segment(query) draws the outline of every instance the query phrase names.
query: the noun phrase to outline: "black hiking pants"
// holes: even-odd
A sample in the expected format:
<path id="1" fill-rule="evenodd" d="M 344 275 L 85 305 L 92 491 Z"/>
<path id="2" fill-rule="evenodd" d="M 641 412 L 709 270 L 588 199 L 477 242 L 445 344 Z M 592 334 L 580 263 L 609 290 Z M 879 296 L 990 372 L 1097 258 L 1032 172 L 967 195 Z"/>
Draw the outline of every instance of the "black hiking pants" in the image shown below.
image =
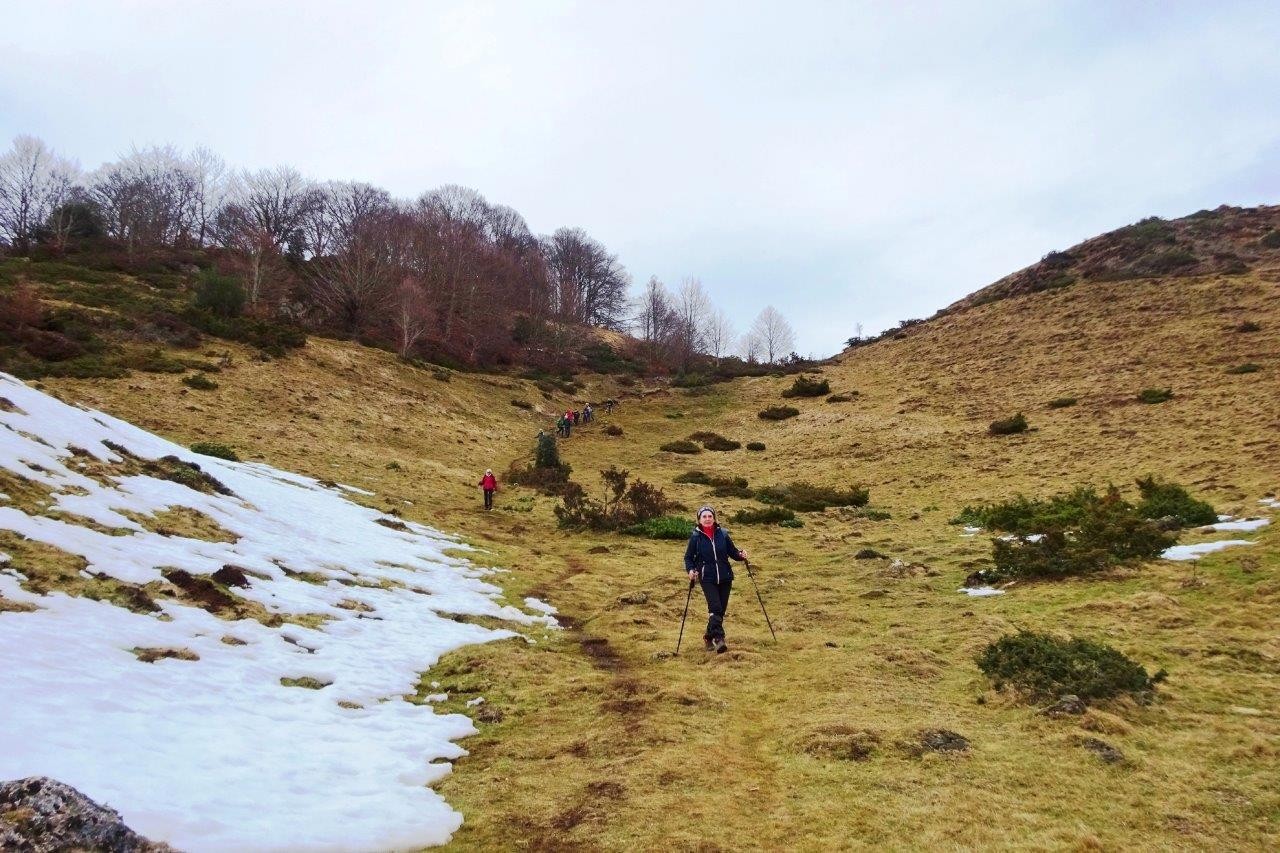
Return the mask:
<path id="1" fill-rule="evenodd" d="M 732 580 L 725 580 L 718 583 L 713 579 L 702 579 L 701 585 L 707 604 L 709 614 L 705 637 L 709 639 L 724 639 L 725 635 L 723 624 L 731 591 Z"/>
<path id="2" fill-rule="evenodd" d="M 484 489 L 484 504 L 486 510 L 492 509 L 494 490 L 490 489 Z"/>

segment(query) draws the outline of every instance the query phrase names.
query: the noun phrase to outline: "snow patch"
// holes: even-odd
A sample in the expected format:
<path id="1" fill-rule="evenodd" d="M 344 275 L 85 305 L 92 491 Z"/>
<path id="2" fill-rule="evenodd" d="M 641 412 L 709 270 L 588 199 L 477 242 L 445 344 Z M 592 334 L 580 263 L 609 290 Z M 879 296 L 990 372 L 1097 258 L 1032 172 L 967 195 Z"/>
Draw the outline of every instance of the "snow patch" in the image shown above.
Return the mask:
<path id="1" fill-rule="evenodd" d="M 962 587 L 956 591 L 966 594 L 971 597 L 986 597 L 1004 594 L 1006 591 L 987 586 L 981 587 Z"/>
<path id="2" fill-rule="evenodd" d="M 222 620 L 201 609 L 161 600 L 162 618 L 56 592 L 39 596 L 22 590 L 19 572 L 0 571 L 0 595 L 41 608 L 33 612 L 0 612 L 0 779 L 50 775 L 119 810 L 130 828 L 188 851 L 409 849 L 446 842 L 463 820 L 429 785 L 444 776 L 464 750 L 451 741 L 476 732 L 469 718 L 407 702 L 422 674 L 452 649 L 519 635 L 454 620 L 449 615 L 491 616 L 517 625 L 556 624 L 548 612 L 531 614 L 500 602 L 501 590 L 484 580 L 493 572 L 443 552 L 466 547 L 454 538 L 407 520 L 397 530 L 375 523 L 382 516 L 312 479 L 265 466 L 200 456 L 118 419 L 57 401 L 0 372 L 0 391 L 19 408 L 0 412 L 0 468 L 50 488 L 57 511 L 90 518 L 122 535 L 108 535 L 58 517 L 30 516 L 10 506 L 0 506 L 0 527 L 86 559 L 89 572 L 137 584 L 161 579 L 161 567 L 204 577 L 227 565 L 243 569 L 251 585 L 234 593 L 286 618 L 307 613 L 326 617 L 320 628 Z M 167 480 L 121 475 L 105 485 L 78 472 L 71 447 L 107 463 L 123 461 L 117 447 L 148 460 L 170 455 L 192 461 L 231 490 L 231 495 L 206 494 Z M 151 533 L 122 514 L 124 509 L 147 517 L 176 506 L 200 511 L 232 535 L 235 542 L 215 542 Z M 140 647 L 187 649 L 199 660 L 164 659 L 144 664 L 128 650 Z M 283 686 L 281 679 L 311 678 L 323 687 Z"/>
<path id="3" fill-rule="evenodd" d="M 1161 555 L 1165 559 L 1177 561 L 1195 560 L 1206 554 L 1212 553 L 1229 547 L 1254 545 L 1250 540 L 1222 540 L 1220 541 L 1210 542 L 1187 545 L 1176 545 L 1165 550 Z"/>
<path id="4" fill-rule="evenodd" d="M 1227 531 L 1242 532 L 1248 532 L 1256 530 L 1268 525 L 1271 520 L 1264 518 L 1252 518 L 1254 519 L 1232 520 L 1222 521 L 1199 529 L 1223 532 Z"/>

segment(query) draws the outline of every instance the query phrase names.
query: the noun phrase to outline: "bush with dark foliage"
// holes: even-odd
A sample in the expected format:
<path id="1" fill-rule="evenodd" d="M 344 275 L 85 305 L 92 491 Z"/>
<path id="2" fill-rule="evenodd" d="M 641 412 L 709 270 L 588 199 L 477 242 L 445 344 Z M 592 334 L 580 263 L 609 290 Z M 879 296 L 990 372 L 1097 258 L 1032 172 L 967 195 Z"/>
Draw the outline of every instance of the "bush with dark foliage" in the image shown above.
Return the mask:
<path id="1" fill-rule="evenodd" d="M 767 420 L 779 421 L 800 415 L 799 410 L 793 407 L 787 406 L 771 406 L 759 412 L 757 417 Z"/>
<path id="2" fill-rule="evenodd" d="M 821 396 L 831 393 L 829 382 L 826 378 L 819 380 L 800 375 L 795 378 L 791 387 L 782 392 L 783 398 L 792 398 L 801 397 L 805 398 Z"/>
<path id="3" fill-rule="evenodd" d="M 1143 702 L 1149 701 L 1156 687 L 1167 676 L 1163 669 L 1150 677 L 1145 668 L 1111 646 L 1079 638 L 1064 640 L 1051 635 L 1023 630 L 1016 634 L 1006 635 L 988 645 L 977 657 L 977 665 L 999 691 L 1010 685 L 1035 700 L 1051 700 L 1070 693 L 1087 702 L 1128 694 Z"/>
<path id="4" fill-rule="evenodd" d="M 1024 432 L 1028 429 L 1029 424 L 1023 413 L 1020 412 L 1011 417 L 994 421 L 989 426 L 989 433 L 992 435 L 1009 435 Z"/>

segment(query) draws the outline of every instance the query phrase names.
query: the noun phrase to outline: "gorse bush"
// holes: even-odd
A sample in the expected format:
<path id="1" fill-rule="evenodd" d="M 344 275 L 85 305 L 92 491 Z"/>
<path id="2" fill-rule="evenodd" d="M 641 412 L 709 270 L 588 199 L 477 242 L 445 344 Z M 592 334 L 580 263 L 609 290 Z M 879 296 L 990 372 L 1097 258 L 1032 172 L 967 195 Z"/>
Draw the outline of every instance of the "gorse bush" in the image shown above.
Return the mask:
<path id="1" fill-rule="evenodd" d="M 572 529 L 588 529 L 598 531 L 613 531 L 644 523 L 663 516 L 672 505 L 661 490 L 646 482 L 638 480 L 628 483 L 629 472 L 611 466 L 600 473 L 606 489 L 604 500 L 596 500 L 588 497 L 580 484 L 569 482 L 563 491 L 562 502 L 554 511 L 561 527 Z"/>
<path id="2" fill-rule="evenodd" d="M 197 373 L 185 377 L 181 380 L 183 385 L 196 390 L 214 390 L 218 388 L 218 383 L 202 373 Z"/>
<path id="3" fill-rule="evenodd" d="M 1248 374 L 1258 372 L 1261 368 L 1257 363 L 1248 362 L 1229 368 L 1225 371 L 1227 374 L 1236 375 Z"/>
<path id="4" fill-rule="evenodd" d="M 548 469 L 559 469 L 568 467 L 562 463 L 559 453 L 557 441 L 554 437 L 544 432 L 540 432 L 536 441 L 534 467 Z"/>
<path id="5" fill-rule="evenodd" d="M 764 503 L 779 505 L 797 512 L 811 512 L 820 511 L 829 507 L 863 507 L 869 502 L 869 493 L 867 489 L 856 486 L 845 488 L 820 486 L 806 482 L 794 482 L 788 485 L 766 487 L 756 490 L 755 495 L 756 499 Z"/>
<path id="6" fill-rule="evenodd" d="M 1075 406 L 1078 401 L 1076 397 L 1061 397 L 1053 400 L 1048 403 L 1048 409 L 1060 409 Z"/>
<path id="7" fill-rule="evenodd" d="M 1088 507 L 1095 505 L 1101 499 L 1092 487 L 1078 487 L 1072 491 L 1056 495 L 1046 500 L 1032 499 L 1019 495 L 1008 501 L 974 506 L 966 506 L 952 522 L 1023 535 L 1038 533 L 1054 528 L 1069 527 L 1079 522 Z"/>
<path id="8" fill-rule="evenodd" d="M 788 509 L 777 505 L 763 508 L 739 510 L 730 518 L 734 523 L 749 524 L 776 524 L 795 520 L 795 513 Z"/>
<path id="9" fill-rule="evenodd" d="M 1242 322 L 1235 327 L 1235 331 L 1242 333 L 1252 333 L 1260 331 L 1262 327 L 1259 323 L 1251 320 L 1247 320 Z"/>
<path id="10" fill-rule="evenodd" d="M 676 476 L 673 481 L 678 484 L 693 484 L 710 485 L 711 479 L 709 475 L 701 471 L 692 470 Z"/>
<path id="11" fill-rule="evenodd" d="M 1165 402 L 1173 398 L 1174 394 L 1170 388 L 1146 388 L 1138 393 L 1137 398 L 1140 402 L 1147 404 L 1156 404 Z"/>
<path id="12" fill-rule="evenodd" d="M 610 424 L 605 427 L 603 431 L 606 435 L 615 437 L 623 435 L 623 429 L 618 425 L 614 424 Z"/>
<path id="13" fill-rule="evenodd" d="M 1143 516 L 1112 487 L 1098 500 L 1085 506 L 1075 524 L 1050 527 L 1041 532 L 1039 539 L 993 540 L 994 576 L 1001 578 L 1048 579 L 1091 574 L 1125 563 L 1154 559 L 1177 541 L 1176 535 L 1164 532 L 1151 520 Z"/>
<path id="14" fill-rule="evenodd" d="M 239 457 L 232 448 L 224 444 L 209 442 L 198 442 L 191 445 L 190 449 L 194 452 L 203 455 L 223 459 L 229 461 L 240 461 Z"/>
<path id="15" fill-rule="evenodd" d="M 721 436 L 716 436 L 704 441 L 703 445 L 707 450 L 714 451 L 730 451 L 737 450 L 743 446 L 740 442 L 728 439 Z"/>
<path id="16" fill-rule="evenodd" d="M 1007 435 L 1025 432 L 1028 428 L 1028 423 L 1023 413 L 1020 412 L 1011 417 L 994 421 L 989 426 L 989 433 L 993 435 Z"/>
<path id="17" fill-rule="evenodd" d="M 1050 700 L 1066 694 L 1074 695 L 1087 702 L 1128 694 L 1148 702 L 1157 684 L 1165 679 L 1164 670 L 1150 677 L 1145 668 L 1111 646 L 1078 638 L 1063 640 L 1048 634 L 1021 631 L 1016 634 L 1006 635 L 987 646 L 977 657 L 977 665 L 999 691 L 1010 685 L 1035 700 Z"/>
<path id="18" fill-rule="evenodd" d="M 757 452 L 766 450 L 766 445 L 760 441 L 747 442 L 746 449 L 750 451 Z"/>
<path id="19" fill-rule="evenodd" d="M 687 440 L 678 440 L 661 445 L 660 450 L 673 453 L 690 455 L 700 453 L 701 449 L 698 445 L 691 441 Z"/>
<path id="20" fill-rule="evenodd" d="M 779 421 L 800 415 L 799 410 L 793 407 L 787 406 L 772 406 L 758 412 L 758 417 L 767 420 Z"/>
<path id="21" fill-rule="evenodd" d="M 1176 483 L 1157 481 L 1153 474 L 1136 480 L 1141 499 L 1137 508 L 1139 514 L 1148 519 L 1176 519 L 1179 525 L 1185 527 L 1212 524 L 1217 521 L 1217 513 L 1213 506 L 1206 502 L 1193 498 L 1184 487 Z"/>
<path id="22" fill-rule="evenodd" d="M 710 493 L 716 497 L 736 497 L 747 498 L 752 497 L 753 493 L 746 478 L 738 477 L 731 478 L 712 478 L 709 484 L 713 487 Z"/>
<path id="23" fill-rule="evenodd" d="M 829 381 L 825 378 L 820 381 L 802 375 L 795 378 L 791 387 L 781 392 L 784 398 L 804 397 L 804 398 L 821 396 L 830 393 Z"/>
<path id="24" fill-rule="evenodd" d="M 517 462 L 512 463 L 505 476 L 508 483 L 533 488 L 545 494 L 556 495 L 561 494 L 569 484 L 571 466 L 561 461 L 558 446 L 555 437 L 544 432 L 539 434 L 535 444 L 533 466 L 523 467 Z"/>

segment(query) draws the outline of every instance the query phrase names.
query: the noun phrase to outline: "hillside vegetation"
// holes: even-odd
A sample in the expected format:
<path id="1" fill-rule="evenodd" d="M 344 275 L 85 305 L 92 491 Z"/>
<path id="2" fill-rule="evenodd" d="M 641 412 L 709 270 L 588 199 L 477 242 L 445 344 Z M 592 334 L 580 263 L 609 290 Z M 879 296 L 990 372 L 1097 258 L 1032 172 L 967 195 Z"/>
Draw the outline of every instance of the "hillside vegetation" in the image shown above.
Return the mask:
<path id="1" fill-rule="evenodd" d="M 1253 542 L 1190 562 L 1132 561 L 1086 578 L 1011 585 L 1000 595 L 975 599 L 956 592 L 973 573 L 992 567 L 990 538 L 949 523 L 967 505 L 1114 484 L 1136 501 L 1135 479 L 1151 475 L 1181 483 L 1220 512 L 1246 518 L 1271 511 L 1259 501 L 1280 487 L 1280 272 L 1260 254 L 1241 272 L 1102 280 L 1077 286 L 1016 288 L 844 354 L 809 377 L 829 384 L 831 396 L 784 398 L 799 414 L 776 422 L 758 416 L 796 385 L 793 377 L 760 376 L 685 390 L 647 379 L 629 389 L 602 375 L 582 375 L 576 395 L 509 377 L 433 372 L 357 344 L 319 339 L 270 362 L 236 341 L 205 344 L 199 357 L 220 360 L 215 390 L 186 389 L 175 374 L 135 372 L 127 378 L 44 378 L 44 387 L 185 443 L 214 441 L 277 466 L 370 489 L 378 507 L 461 534 L 485 550 L 512 601 L 531 594 L 556 606 L 566 630 L 553 642 L 501 642 L 452 654 L 422 680 L 421 690 L 449 692 L 446 711 L 484 695 L 479 734 L 437 790 L 466 817 L 452 844 L 458 849 L 674 849 L 687 850 L 994 847 L 1036 849 L 1269 849 L 1279 845 L 1280 641 L 1280 532 L 1275 524 L 1241 535 Z M 779 638 L 772 642 L 745 571 L 739 571 L 727 622 L 731 652 L 707 657 L 700 646 L 703 607 L 695 591 L 680 657 L 672 657 L 686 595 L 681 542 L 561 530 L 552 511 L 558 500 L 523 489 L 499 491 L 496 512 L 480 510 L 479 473 L 532 457 L 534 433 L 575 398 L 598 400 L 628 392 L 618 410 L 560 444 L 574 481 L 601 496 L 600 470 L 613 464 L 662 489 L 685 516 L 710 499 L 722 516 L 780 506 L 769 496 L 837 490 L 870 498 L 793 514 L 802 526 L 729 524 L 751 561 Z M 1048 700 L 996 688 L 977 663 L 991 643 L 1027 631 L 1001 653 L 1062 641 L 1055 654 L 1092 656 L 1143 690 L 1095 700 L 1079 713 L 1039 714 Z M 683 455 L 659 448 L 709 432 L 743 448 Z M 1022 412 L 1027 430 L 993 436 L 989 424 Z M 1224 536 L 1191 529 L 1178 532 L 1185 544 Z M 1165 403 L 1140 402 L 1146 388 L 1170 389 Z"/>

